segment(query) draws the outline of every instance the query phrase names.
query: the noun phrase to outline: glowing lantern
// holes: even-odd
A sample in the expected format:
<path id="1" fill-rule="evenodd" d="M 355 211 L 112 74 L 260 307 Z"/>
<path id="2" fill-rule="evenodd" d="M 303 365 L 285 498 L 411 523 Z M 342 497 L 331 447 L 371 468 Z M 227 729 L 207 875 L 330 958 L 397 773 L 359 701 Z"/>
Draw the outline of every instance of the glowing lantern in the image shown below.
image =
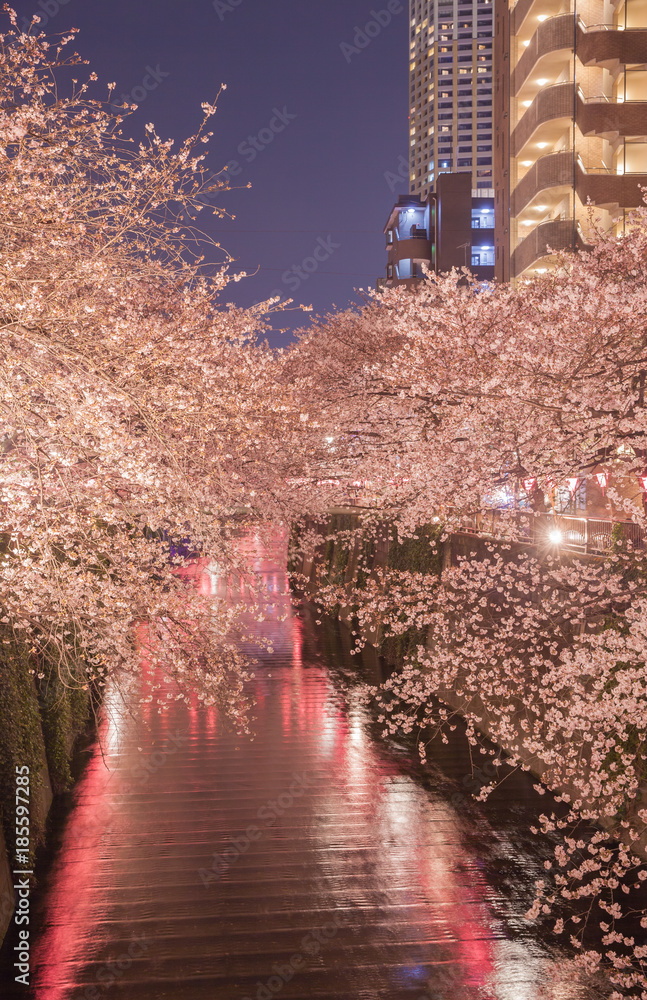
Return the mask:
<path id="1" fill-rule="evenodd" d="M 533 477 L 534 478 L 527 478 L 522 480 L 522 485 L 524 490 L 527 494 L 531 494 L 536 489 L 537 483 L 537 479 Z"/>

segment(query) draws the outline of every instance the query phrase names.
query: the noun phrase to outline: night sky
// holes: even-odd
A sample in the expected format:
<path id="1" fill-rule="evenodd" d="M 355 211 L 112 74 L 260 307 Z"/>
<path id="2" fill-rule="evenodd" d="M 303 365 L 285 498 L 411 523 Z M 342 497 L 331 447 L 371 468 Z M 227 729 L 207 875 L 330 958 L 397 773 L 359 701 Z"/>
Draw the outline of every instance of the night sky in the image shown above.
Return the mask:
<path id="1" fill-rule="evenodd" d="M 220 221 L 202 212 L 199 223 L 236 258 L 235 269 L 259 273 L 231 287 L 231 299 L 245 307 L 277 293 L 313 307 L 315 315 L 358 299 L 354 289 L 372 287 L 383 273 L 386 259 L 382 229 L 395 197 L 406 192 L 408 88 L 408 0 L 105 0 L 36 0 L 13 2 L 20 19 L 47 11 L 47 34 L 79 27 L 76 48 L 98 74 L 101 84 L 116 81 L 115 103 L 126 97 L 140 105 L 127 128 L 137 138 L 151 120 L 162 137 L 181 139 L 195 131 L 201 118 L 201 101 L 213 101 L 222 82 L 228 84 L 212 123 L 214 133 L 207 165 L 215 174 L 230 163 L 235 190 L 222 194 L 219 203 L 237 218 Z M 276 318 L 276 328 L 309 325 L 309 316 L 298 311 Z M 372 10 L 390 24 L 374 25 L 354 43 L 355 31 L 373 20 Z M 273 346 L 287 343 L 292 335 L 275 332 L 270 339 Z"/>

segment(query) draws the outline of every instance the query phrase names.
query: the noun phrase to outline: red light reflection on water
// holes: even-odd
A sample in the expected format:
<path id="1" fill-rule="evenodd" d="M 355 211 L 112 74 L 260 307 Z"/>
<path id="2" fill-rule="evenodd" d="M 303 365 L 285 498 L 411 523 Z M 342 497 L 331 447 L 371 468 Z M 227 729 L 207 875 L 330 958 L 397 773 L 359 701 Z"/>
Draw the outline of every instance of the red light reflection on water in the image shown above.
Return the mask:
<path id="1" fill-rule="evenodd" d="M 491 985 L 507 971 L 486 899 L 491 889 L 480 870 L 480 860 L 464 844 L 459 814 L 440 796 L 426 790 L 368 736 L 364 711 L 352 691 L 341 697 L 328 671 L 307 657 L 318 641 L 288 607 L 283 563 L 264 557 L 260 540 L 252 537 L 242 545 L 260 575 L 267 574 L 267 627 L 282 655 L 263 655 L 250 686 L 256 695 L 254 742 L 228 732 L 216 709 L 201 707 L 195 699 L 160 716 L 149 703 L 133 714 L 116 697 L 101 725 L 101 740 L 76 791 L 76 801 L 50 881 L 43 934 L 36 950 L 36 1000 L 65 1000 L 79 983 L 95 983 L 101 955 L 125 930 L 109 913 L 123 905 L 118 885 L 127 885 L 131 866 L 184 844 L 186 817 L 175 804 L 182 821 L 165 820 L 164 808 L 189 787 L 236 831 L 240 821 L 235 798 L 216 798 L 236 766 L 232 786 L 257 805 L 285 790 L 280 775 L 310 769 L 314 782 L 282 826 L 278 824 L 262 840 L 262 853 L 269 854 L 266 879 L 292 849 L 296 830 L 303 853 L 290 863 L 312 887 L 311 909 L 337 908 L 361 929 L 361 941 L 378 950 L 385 938 L 370 937 L 376 912 L 389 928 L 388 948 L 399 949 L 397 962 L 385 948 L 383 966 L 365 975 L 364 990 L 378 973 L 409 989 L 433 980 L 433 968 L 451 968 L 456 979 L 443 996 L 456 1000 L 482 989 L 494 1000 L 520 995 Z M 180 718 L 189 749 L 175 775 L 130 797 L 133 770 L 142 761 L 137 745 L 147 751 L 170 738 Z M 197 560 L 187 575 L 203 595 L 250 593 L 246 581 L 223 579 L 215 568 Z M 172 931 L 175 912 L 161 873 L 154 873 L 155 899 Z M 173 953 L 179 977 L 212 962 L 206 944 L 204 954 L 189 958 Z M 249 852 L 218 891 L 234 893 L 245 864 L 259 864 Z M 160 676 L 142 659 L 141 689 L 146 693 Z M 199 922 L 208 897 L 199 890 L 190 919 Z M 191 831 L 208 844 L 219 835 L 206 826 Z M 351 933 L 343 944 L 351 958 L 355 940 Z M 191 996 L 178 978 L 177 996 Z M 138 997 L 137 981 L 123 995 Z M 211 786 L 205 772 L 211 764 L 215 775 Z M 146 839 L 152 827 L 158 840 Z"/>
<path id="2" fill-rule="evenodd" d="M 99 748 L 96 748 L 75 793 L 78 804 L 75 810 L 72 835 L 66 836 L 56 862 L 47 899 L 46 928 L 34 951 L 34 968 L 38 1000 L 64 1000 L 71 985 L 66 978 L 73 970 L 75 961 L 84 955 L 87 943 L 79 937 L 79 927 L 86 927 L 90 935 L 98 914 L 102 912 L 105 895 L 96 884 L 96 873 L 101 867 L 104 856 L 106 832 L 110 830 L 114 816 L 113 796 L 120 779 L 112 768 L 108 768 Z M 109 738 L 110 721 L 104 718 L 99 735 L 103 743 Z"/>

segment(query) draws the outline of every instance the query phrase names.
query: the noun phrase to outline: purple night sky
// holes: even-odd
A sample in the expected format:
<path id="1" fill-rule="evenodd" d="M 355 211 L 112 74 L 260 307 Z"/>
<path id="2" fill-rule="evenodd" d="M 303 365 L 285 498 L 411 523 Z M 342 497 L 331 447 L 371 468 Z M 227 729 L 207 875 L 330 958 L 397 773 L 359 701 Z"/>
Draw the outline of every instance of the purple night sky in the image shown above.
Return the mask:
<path id="1" fill-rule="evenodd" d="M 228 85 L 213 123 L 214 134 L 207 163 L 214 174 L 232 161 L 233 183 L 242 187 L 222 195 L 221 205 L 236 217 L 233 222 L 202 214 L 199 224 L 236 258 L 235 268 L 258 274 L 230 287 L 232 300 L 247 306 L 277 292 L 314 307 L 315 315 L 358 299 L 353 289 L 371 287 L 383 273 L 386 258 L 382 228 L 395 197 L 406 192 L 408 88 L 407 40 L 408 0 L 156 0 L 152 2 L 81 0 L 22 0 L 13 4 L 21 20 L 34 13 L 49 12 L 44 30 L 49 34 L 80 28 L 76 47 L 104 83 L 116 81 L 116 103 L 125 95 L 140 105 L 127 128 L 137 138 L 151 120 L 162 137 L 180 139 L 195 130 L 201 117 L 200 102 L 214 100 L 222 81 Z M 276 327 L 308 325 L 310 317 L 295 311 L 277 319 Z M 373 20 L 374 11 L 384 23 L 368 27 L 372 38 L 359 36 L 362 49 L 354 45 L 355 30 Z M 270 339 L 275 346 L 288 342 L 290 335 L 277 332 Z"/>

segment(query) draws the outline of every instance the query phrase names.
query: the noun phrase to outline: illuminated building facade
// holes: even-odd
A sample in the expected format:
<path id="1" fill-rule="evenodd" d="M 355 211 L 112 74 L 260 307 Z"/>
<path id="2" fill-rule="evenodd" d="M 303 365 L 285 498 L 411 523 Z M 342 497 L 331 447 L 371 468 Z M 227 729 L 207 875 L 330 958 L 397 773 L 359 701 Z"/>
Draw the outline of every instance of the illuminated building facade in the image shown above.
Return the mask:
<path id="1" fill-rule="evenodd" d="M 517 0 L 495 0 L 495 134 L 496 278 L 502 282 L 543 272 L 555 262 L 548 250 L 575 249 L 586 247 L 590 201 L 595 207 L 594 217 L 604 231 L 622 235 L 629 212 L 643 201 L 639 185 L 647 185 L 647 0 Z"/>
<path id="2" fill-rule="evenodd" d="M 445 171 L 470 173 L 472 190 L 489 190 L 493 188 L 492 169 L 493 122 L 492 117 L 493 80 L 493 5 L 491 0 L 410 0 L 410 191 L 424 198 L 433 190 L 439 175 Z"/>
<path id="3" fill-rule="evenodd" d="M 489 191 L 472 196 L 470 173 L 442 173 L 437 179 L 436 188 L 424 197 L 414 194 L 401 197 L 391 211 L 384 230 L 387 249 L 386 277 L 378 281 L 378 287 L 414 284 L 424 277 L 423 264 L 436 274 L 467 266 L 476 277 L 482 280 L 492 280 L 494 273 L 494 202 Z"/>

